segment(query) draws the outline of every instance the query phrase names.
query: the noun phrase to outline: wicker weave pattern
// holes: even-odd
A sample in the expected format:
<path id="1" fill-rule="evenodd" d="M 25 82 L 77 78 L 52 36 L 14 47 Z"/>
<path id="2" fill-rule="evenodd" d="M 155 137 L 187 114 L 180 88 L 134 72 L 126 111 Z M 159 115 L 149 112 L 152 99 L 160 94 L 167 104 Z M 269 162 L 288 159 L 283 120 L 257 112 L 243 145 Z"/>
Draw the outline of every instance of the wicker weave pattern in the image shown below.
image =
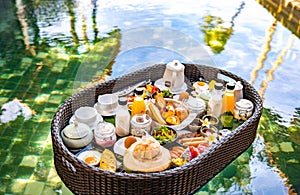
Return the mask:
<path id="1" fill-rule="evenodd" d="M 162 78 L 165 68 L 165 64 L 159 64 L 148 67 L 113 80 L 108 81 L 82 91 L 69 98 L 58 110 L 53 119 L 51 128 L 54 156 L 54 161 L 57 172 L 63 181 L 70 190 L 76 194 L 161 194 L 188 194 L 200 188 L 250 146 L 255 138 L 258 124 L 262 110 L 262 102 L 257 92 L 251 85 L 241 78 L 229 72 L 215 68 L 200 65 L 190 64 L 185 64 L 185 71 L 186 81 L 189 85 L 189 80 L 195 80 L 200 77 L 206 78 L 207 80 L 216 79 L 218 74 L 222 74 L 231 78 L 241 81 L 244 87 L 244 96 L 254 103 L 254 111 L 252 116 L 234 131 L 212 147 L 206 151 L 200 156 L 184 166 L 157 173 L 139 174 L 115 173 L 107 172 L 80 162 L 64 145 L 60 136 L 61 130 L 67 125 L 70 118 L 76 109 L 82 106 L 93 106 L 97 100 L 98 95 L 117 91 L 139 82 L 148 79 L 155 80 Z"/>

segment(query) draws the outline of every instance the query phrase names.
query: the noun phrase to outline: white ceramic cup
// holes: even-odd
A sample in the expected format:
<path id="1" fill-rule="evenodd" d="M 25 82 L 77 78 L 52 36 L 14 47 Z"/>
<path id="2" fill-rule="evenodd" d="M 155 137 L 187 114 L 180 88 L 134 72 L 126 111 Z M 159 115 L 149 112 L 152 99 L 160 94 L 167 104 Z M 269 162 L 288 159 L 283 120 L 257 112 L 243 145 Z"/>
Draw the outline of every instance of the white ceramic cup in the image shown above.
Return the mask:
<path id="1" fill-rule="evenodd" d="M 78 108 L 75 112 L 75 120 L 81 123 L 84 123 L 90 126 L 92 124 L 97 120 L 97 110 L 95 108 L 86 106 L 87 107 L 82 107 Z"/>
<path id="2" fill-rule="evenodd" d="M 98 98 L 98 109 L 99 107 L 101 111 L 108 113 L 114 112 L 116 109 L 118 105 L 118 96 L 115 94 L 105 94 L 103 95 L 99 95 Z"/>

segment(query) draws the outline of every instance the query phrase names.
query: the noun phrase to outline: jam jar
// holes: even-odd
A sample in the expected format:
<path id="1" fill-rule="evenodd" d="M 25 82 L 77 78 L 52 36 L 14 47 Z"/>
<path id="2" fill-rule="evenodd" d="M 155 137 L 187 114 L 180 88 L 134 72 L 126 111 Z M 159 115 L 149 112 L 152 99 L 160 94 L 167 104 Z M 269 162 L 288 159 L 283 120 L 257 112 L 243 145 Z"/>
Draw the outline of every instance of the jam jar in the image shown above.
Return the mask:
<path id="1" fill-rule="evenodd" d="M 94 134 L 95 142 L 98 143 L 96 144 L 105 148 L 107 147 L 111 147 L 116 141 L 116 137 L 115 128 L 113 124 L 107 122 L 103 122 L 98 124 L 94 131 Z"/>
<path id="2" fill-rule="evenodd" d="M 239 101 L 235 103 L 234 112 L 234 117 L 239 120 L 246 120 L 252 115 L 254 106 L 252 102 L 246 99 L 240 99 Z"/>
<path id="3" fill-rule="evenodd" d="M 137 114 L 133 116 L 131 120 L 131 133 L 132 135 L 140 137 L 144 135 L 145 134 L 145 130 L 148 134 L 150 133 L 152 120 L 150 116 L 146 114 Z"/>

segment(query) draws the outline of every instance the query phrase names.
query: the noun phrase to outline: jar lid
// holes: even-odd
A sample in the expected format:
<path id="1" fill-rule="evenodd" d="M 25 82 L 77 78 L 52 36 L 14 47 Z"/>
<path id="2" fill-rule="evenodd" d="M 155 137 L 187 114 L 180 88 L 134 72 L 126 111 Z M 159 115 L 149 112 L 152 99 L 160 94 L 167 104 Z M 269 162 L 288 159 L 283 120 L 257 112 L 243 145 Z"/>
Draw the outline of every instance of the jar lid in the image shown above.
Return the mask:
<path id="1" fill-rule="evenodd" d="M 198 98 L 190 97 L 186 103 L 188 107 L 192 109 L 197 109 L 195 110 L 200 109 L 205 109 L 205 107 L 206 105 L 204 100 L 200 98 Z"/>
<path id="2" fill-rule="evenodd" d="M 152 122 L 152 120 L 150 116 L 146 114 L 137 114 L 133 116 L 131 120 L 132 122 L 132 123 L 136 124 L 141 125 L 147 124 Z"/>
<path id="3" fill-rule="evenodd" d="M 185 66 L 178 61 L 179 60 L 174 60 L 174 61 L 167 63 L 166 67 L 170 70 L 176 71 L 180 71 L 184 70 Z"/>
<path id="4" fill-rule="evenodd" d="M 140 95 L 142 95 L 144 93 L 144 89 L 140 87 L 135 89 L 135 94 Z"/>
<path id="5" fill-rule="evenodd" d="M 115 132 L 115 128 L 113 124 L 106 122 L 101 122 L 103 123 L 99 123 L 95 129 L 94 133 L 96 133 L 94 134 L 100 136 L 103 135 L 109 135 Z"/>
<path id="6" fill-rule="evenodd" d="M 126 105 L 127 103 L 127 98 L 125 97 L 119 97 L 118 101 L 119 105 Z"/>
<path id="7" fill-rule="evenodd" d="M 218 90 L 222 90 L 223 86 L 223 84 L 221 83 L 215 83 L 215 89 Z"/>
<path id="8" fill-rule="evenodd" d="M 234 90 L 235 88 L 235 84 L 233 83 L 227 83 L 226 88 L 230 90 Z"/>
<path id="9" fill-rule="evenodd" d="M 91 130 L 89 126 L 83 123 L 78 123 L 76 122 L 67 126 L 63 129 L 63 132 L 65 136 L 71 139 L 79 139 L 85 137 Z"/>
<path id="10" fill-rule="evenodd" d="M 235 105 L 238 109 L 251 110 L 253 109 L 253 103 L 249 100 L 245 99 L 241 99 L 237 102 L 236 103 Z"/>
<path id="11" fill-rule="evenodd" d="M 243 86 L 241 82 L 239 81 L 237 81 L 235 85 L 235 90 L 239 90 L 243 89 Z"/>

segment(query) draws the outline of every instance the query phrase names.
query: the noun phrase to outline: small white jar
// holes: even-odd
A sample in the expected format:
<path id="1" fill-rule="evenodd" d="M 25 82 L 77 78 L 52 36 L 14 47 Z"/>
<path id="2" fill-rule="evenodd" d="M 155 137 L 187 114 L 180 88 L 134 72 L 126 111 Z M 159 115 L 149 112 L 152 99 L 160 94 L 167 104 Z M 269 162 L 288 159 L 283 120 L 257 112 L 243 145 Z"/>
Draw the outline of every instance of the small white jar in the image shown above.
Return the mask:
<path id="1" fill-rule="evenodd" d="M 246 99 L 242 99 L 235 103 L 234 112 L 234 118 L 238 119 L 239 120 L 246 120 L 252 115 L 254 106 L 252 102 Z"/>
<path id="2" fill-rule="evenodd" d="M 141 137 L 145 134 L 145 130 L 150 135 L 151 127 L 152 120 L 150 116 L 146 114 L 137 114 L 133 116 L 131 120 L 131 134 L 135 136 Z"/>
<path id="3" fill-rule="evenodd" d="M 99 123 L 94 131 L 95 142 L 100 146 L 105 148 L 113 146 L 116 141 L 116 138 L 115 127 L 113 124 L 106 122 L 102 122 L 104 123 Z"/>

